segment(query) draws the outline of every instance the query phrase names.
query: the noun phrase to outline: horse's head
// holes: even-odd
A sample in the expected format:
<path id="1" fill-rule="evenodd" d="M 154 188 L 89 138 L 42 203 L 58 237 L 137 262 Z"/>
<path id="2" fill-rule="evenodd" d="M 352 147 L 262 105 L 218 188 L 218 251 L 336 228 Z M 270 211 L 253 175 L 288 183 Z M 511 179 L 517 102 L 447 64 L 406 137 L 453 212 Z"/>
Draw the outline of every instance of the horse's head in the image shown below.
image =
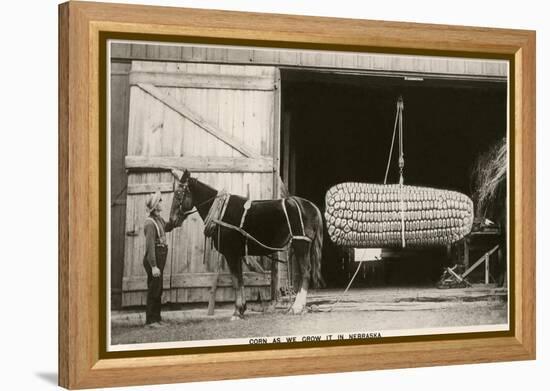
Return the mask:
<path id="1" fill-rule="evenodd" d="M 193 196 L 189 188 L 189 184 L 191 177 L 188 169 L 182 172 L 173 168 L 172 173 L 178 181 L 178 185 L 174 192 L 174 195 L 170 211 L 170 221 L 178 225 L 182 223 L 188 215 L 188 212 L 192 210 L 194 206 Z"/>

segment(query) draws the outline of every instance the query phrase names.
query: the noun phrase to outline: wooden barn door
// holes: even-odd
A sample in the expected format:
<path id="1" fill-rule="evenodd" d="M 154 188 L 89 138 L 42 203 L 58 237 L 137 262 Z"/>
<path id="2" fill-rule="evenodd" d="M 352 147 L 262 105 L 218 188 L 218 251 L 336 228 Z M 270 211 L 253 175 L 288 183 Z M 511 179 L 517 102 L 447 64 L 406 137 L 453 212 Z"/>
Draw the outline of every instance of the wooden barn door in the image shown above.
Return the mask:
<path id="1" fill-rule="evenodd" d="M 123 286 L 123 306 L 143 305 L 146 297 L 146 276 L 142 263 L 144 252 L 143 222 L 146 217 L 145 202 L 148 193 L 160 189 L 163 195 L 164 210 L 163 217 L 167 220 L 175 182 L 166 167 L 187 168 L 200 180 L 216 188 L 255 199 L 268 199 L 278 196 L 278 155 L 279 77 L 278 68 L 262 66 L 244 66 L 189 63 L 133 62 L 130 74 L 130 97 L 128 154 L 125 162 L 128 173 L 125 254 Z M 210 286 L 217 277 L 216 301 L 232 301 L 235 297 L 227 264 L 204 238 L 202 221 L 196 213 L 189 217 L 182 226 L 167 235 L 169 250 L 165 272 L 163 302 L 183 303 L 208 301 Z M 245 282 L 248 299 L 271 299 L 271 261 L 258 259 L 264 271 L 251 271 L 245 265 Z"/>

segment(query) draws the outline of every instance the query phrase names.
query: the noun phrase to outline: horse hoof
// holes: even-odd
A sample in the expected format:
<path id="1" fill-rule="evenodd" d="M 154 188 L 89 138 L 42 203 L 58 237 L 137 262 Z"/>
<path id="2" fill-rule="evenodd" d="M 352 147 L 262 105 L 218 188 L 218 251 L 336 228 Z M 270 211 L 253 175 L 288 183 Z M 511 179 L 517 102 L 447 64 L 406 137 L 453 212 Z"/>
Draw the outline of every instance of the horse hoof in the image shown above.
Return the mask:
<path id="1" fill-rule="evenodd" d="M 242 320 L 245 318 L 242 316 L 233 315 L 230 320 L 233 321 Z"/>
<path id="2" fill-rule="evenodd" d="M 303 314 L 304 310 L 303 308 L 296 308 L 292 307 L 289 312 L 293 315 L 299 315 Z"/>

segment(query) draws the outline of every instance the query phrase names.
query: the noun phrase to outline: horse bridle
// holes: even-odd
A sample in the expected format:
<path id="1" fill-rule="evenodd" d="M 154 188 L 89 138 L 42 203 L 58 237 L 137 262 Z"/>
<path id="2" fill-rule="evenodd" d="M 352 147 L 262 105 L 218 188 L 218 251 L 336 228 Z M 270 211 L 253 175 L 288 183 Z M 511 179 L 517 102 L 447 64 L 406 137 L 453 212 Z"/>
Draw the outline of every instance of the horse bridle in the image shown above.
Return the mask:
<path id="1" fill-rule="evenodd" d="M 183 214 L 185 218 L 190 215 L 198 212 L 198 208 L 203 205 L 219 197 L 220 197 L 219 193 L 218 195 L 211 197 L 204 201 L 198 204 L 193 206 L 193 209 L 183 212 Z M 188 183 L 189 179 L 194 180 L 196 180 L 196 178 L 189 177 L 181 184 L 185 184 L 184 190 L 184 195 L 185 195 L 189 192 L 190 192 Z M 180 206 L 181 208 L 181 203 Z"/>

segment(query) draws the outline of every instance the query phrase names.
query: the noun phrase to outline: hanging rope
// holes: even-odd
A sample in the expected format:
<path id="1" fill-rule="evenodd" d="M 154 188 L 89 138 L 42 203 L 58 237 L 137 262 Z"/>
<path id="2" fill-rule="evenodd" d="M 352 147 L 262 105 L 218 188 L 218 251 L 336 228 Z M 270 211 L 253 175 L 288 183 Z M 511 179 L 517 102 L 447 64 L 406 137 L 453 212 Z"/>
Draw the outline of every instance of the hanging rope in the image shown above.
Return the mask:
<path id="1" fill-rule="evenodd" d="M 400 184 L 404 184 L 403 173 L 405 163 L 404 159 L 403 140 L 403 115 L 404 105 L 402 97 L 400 96 L 397 103 L 399 118 L 399 164 L 400 180 Z"/>
<path id="2" fill-rule="evenodd" d="M 334 308 L 341 300 L 347 293 L 351 286 L 358 273 L 363 262 L 364 261 L 360 261 L 358 266 L 355 272 L 347 286 L 343 293 L 342 293 L 332 305 L 329 309 L 328 312 L 332 312 L 332 311 Z"/>
<path id="3" fill-rule="evenodd" d="M 400 186 L 399 190 L 401 221 L 401 228 L 402 246 L 405 247 L 405 235 L 404 212 L 404 203 L 402 194 L 404 181 L 403 175 L 404 165 L 403 138 L 403 115 L 404 105 L 402 95 L 397 99 L 396 113 L 392 138 L 384 179 L 384 184 L 387 184 L 387 180 L 393 152 L 397 130 L 399 129 L 399 172 L 400 176 L 399 181 Z M 329 312 L 331 312 L 350 288 L 360 269 L 364 261 L 360 261 L 348 285 L 344 291 L 330 307 Z"/>
<path id="4" fill-rule="evenodd" d="M 403 192 L 404 180 L 404 167 L 405 163 L 404 159 L 403 136 L 403 116 L 404 104 L 402 96 L 399 96 L 396 107 L 396 113 L 392 138 L 384 179 L 384 184 L 387 184 L 387 180 L 392 158 L 396 135 L 398 132 L 398 141 L 399 155 L 398 159 L 399 175 L 399 193 L 400 207 L 401 229 L 402 248 L 406 247 L 405 238 L 405 224 Z"/>
<path id="5" fill-rule="evenodd" d="M 405 236 L 405 221 L 404 211 L 405 207 L 403 197 L 404 175 L 404 167 L 405 163 L 404 159 L 403 140 L 403 114 L 404 105 L 402 97 L 400 96 L 397 103 L 397 109 L 399 116 L 399 181 L 400 207 L 401 227 L 401 231 L 402 247 L 405 248 L 406 247 Z"/>
<path id="6" fill-rule="evenodd" d="M 399 117 L 400 113 L 399 105 L 398 103 L 395 119 L 393 132 L 391 145 L 390 150 L 388 156 L 387 165 L 384 178 L 384 184 L 386 184 L 390 166 L 391 164 L 391 157 L 392 157 L 395 140 L 396 132 L 397 130 Z"/>

